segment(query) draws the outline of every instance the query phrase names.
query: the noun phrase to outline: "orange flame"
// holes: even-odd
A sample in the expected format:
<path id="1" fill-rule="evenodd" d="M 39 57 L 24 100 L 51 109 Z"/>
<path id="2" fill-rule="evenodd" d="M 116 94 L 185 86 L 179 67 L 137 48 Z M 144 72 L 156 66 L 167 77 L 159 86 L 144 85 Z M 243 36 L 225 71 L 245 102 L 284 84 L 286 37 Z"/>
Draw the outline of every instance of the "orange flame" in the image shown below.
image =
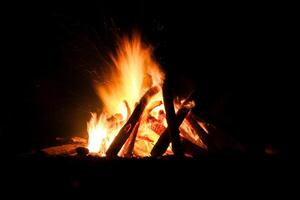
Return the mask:
<path id="1" fill-rule="evenodd" d="M 133 110 L 136 102 L 138 102 L 140 98 L 145 92 L 148 89 L 153 85 L 161 83 L 163 79 L 163 74 L 160 69 L 158 64 L 154 60 L 152 56 L 152 48 L 142 43 L 141 38 L 139 34 L 134 34 L 132 38 L 126 37 L 118 43 L 118 47 L 115 55 L 111 55 L 112 64 L 107 67 L 108 71 L 105 77 L 108 82 L 106 85 L 97 85 L 97 92 L 109 114 L 119 113 L 122 108 L 123 100 L 127 101 L 131 110 Z"/>
<path id="2" fill-rule="evenodd" d="M 125 122 L 127 117 L 131 114 L 136 104 L 144 93 L 151 87 L 155 85 L 161 85 L 164 79 L 164 75 L 159 66 L 152 57 L 152 49 L 150 46 L 143 43 L 139 34 L 133 34 L 133 37 L 124 37 L 118 44 L 116 53 L 110 55 L 111 61 L 109 65 L 104 68 L 107 70 L 104 75 L 106 82 L 104 85 L 99 83 L 95 86 L 98 96 L 102 101 L 104 106 L 103 110 L 106 112 L 97 117 L 97 114 L 93 113 L 91 118 L 87 125 L 88 135 L 89 133 L 88 148 L 91 153 L 97 153 L 101 156 L 105 156 L 106 151 L 116 135 Z M 139 131 L 135 148 L 136 154 L 142 156 L 150 155 L 149 154 L 151 150 L 149 145 L 153 145 L 153 143 L 139 142 L 139 138 L 143 138 L 147 137 L 149 141 L 156 140 L 160 137 L 144 125 L 140 125 Z M 162 93 L 160 92 L 150 101 L 162 100 Z M 123 104 L 125 100 L 128 105 Z"/>

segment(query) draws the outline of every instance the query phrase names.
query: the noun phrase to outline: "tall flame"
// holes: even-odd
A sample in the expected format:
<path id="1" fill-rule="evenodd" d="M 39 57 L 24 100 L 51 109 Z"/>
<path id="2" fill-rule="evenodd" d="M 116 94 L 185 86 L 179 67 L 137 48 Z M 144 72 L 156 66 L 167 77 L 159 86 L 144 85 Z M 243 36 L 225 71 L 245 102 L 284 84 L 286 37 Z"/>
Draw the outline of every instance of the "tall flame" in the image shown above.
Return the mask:
<path id="1" fill-rule="evenodd" d="M 98 153 L 102 156 L 104 156 L 107 149 L 122 126 L 126 121 L 127 117 L 130 115 L 136 104 L 147 90 L 154 85 L 160 85 L 163 81 L 164 75 L 159 66 L 153 58 L 151 46 L 147 45 L 143 43 L 139 34 L 135 33 L 130 37 L 125 37 L 118 42 L 116 53 L 110 55 L 110 61 L 108 66 L 105 66 L 105 72 L 104 76 L 105 80 L 105 84 L 98 83 L 95 87 L 98 95 L 102 101 L 104 106 L 102 110 L 106 111 L 98 116 L 94 112 L 88 124 L 88 135 L 89 133 L 88 149 L 94 153 Z M 160 92 L 153 100 L 162 100 L 162 96 Z"/>
<path id="2" fill-rule="evenodd" d="M 138 102 L 143 93 L 153 85 L 161 82 L 163 78 L 163 74 L 160 70 L 159 65 L 153 60 L 152 53 L 152 48 L 142 43 L 141 38 L 139 34 L 135 34 L 130 38 L 125 36 L 118 44 L 116 54 L 111 54 L 111 59 L 112 63 L 107 68 L 108 72 L 105 76 L 107 83 L 104 85 L 97 85 L 97 92 L 109 114 L 119 113 L 122 108 L 124 99 L 127 101 L 131 110 L 134 108 L 136 102 Z"/>

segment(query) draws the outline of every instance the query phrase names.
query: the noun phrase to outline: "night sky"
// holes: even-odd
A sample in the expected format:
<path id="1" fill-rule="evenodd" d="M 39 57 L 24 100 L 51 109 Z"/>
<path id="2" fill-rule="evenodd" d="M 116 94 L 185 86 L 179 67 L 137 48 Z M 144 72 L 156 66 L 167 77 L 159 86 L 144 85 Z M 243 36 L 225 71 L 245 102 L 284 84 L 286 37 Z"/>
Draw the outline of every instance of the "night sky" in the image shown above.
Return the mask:
<path id="1" fill-rule="evenodd" d="M 293 50 L 294 45 L 295 23 L 294 13 L 278 5 L 247 5 L 215 4 L 207 5 L 185 1 L 181 3 L 139 0 L 127 2 L 111 1 L 101 1 L 90 3 L 84 1 L 80 3 L 24 4 L 8 5 L 4 15 L 4 45 L 8 54 L 1 68 L 2 104 L 1 142 L 4 152 L 20 153 L 55 144 L 55 137 L 84 136 L 86 123 L 89 118 L 89 113 L 99 108 L 99 103 L 92 87 L 93 72 L 101 69 L 101 64 L 107 53 L 113 50 L 115 34 L 126 34 L 135 29 L 140 30 L 144 39 L 153 45 L 156 58 L 165 70 L 174 76 L 174 84 L 180 95 L 187 89 L 193 88 L 197 107 L 195 112 L 220 127 L 243 143 L 250 145 L 253 151 L 261 151 L 267 145 L 272 145 L 287 152 L 294 133 L 291 129 L 292 117 L 285 110 L 293 110 L 290 92 L 295 93 L 295 74 L 291 73 L 293 66 L 291 57 L 295 54 Z"/>

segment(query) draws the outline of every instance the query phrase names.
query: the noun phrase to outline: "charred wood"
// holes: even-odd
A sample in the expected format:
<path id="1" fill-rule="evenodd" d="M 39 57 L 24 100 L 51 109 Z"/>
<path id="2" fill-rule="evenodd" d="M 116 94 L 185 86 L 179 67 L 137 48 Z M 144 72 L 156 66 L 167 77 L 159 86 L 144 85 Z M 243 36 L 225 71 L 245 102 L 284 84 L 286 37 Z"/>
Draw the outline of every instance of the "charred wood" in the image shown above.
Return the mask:
<path id="1" fill-rule="evenodd" d="M 131 115 L 125 124 L 114 139 L 112 143 L 108 149 L 106 153 L 107 156 L 117 156 L 118 153 L 132 132 L 136 124 L 140 119 L 146 106 L 151 98 L 152 97 L 159 92 L 160 88 L 157 86 L 150 88 L 143 96 Z"/>
<path id="2" fill-rule="evenodd" d="M 151 154 L 153 157 L 157 157 L 163 155 L 167 149 L 171 141 L 170 135 L 169 132 L 169 127 L 171 126 L 168 126 L 168 127 L 160 136 L 158 140 L 154 146 L 151 152 Z M 176 117 L 176 123 L 180 124 L 177 126 L 179 127 L 180 125 L 188 114 L 190 110 L 190 109 L 183 107 L 177 112 Z M 178 131 L 179 133 L 179 128 Z"/>
<path id="3" fill-rule="evenodd" d="M 159 142 L 163 142 L 161 146 L 160 143 L 158 143 L 159 147 L 161 147 L 162 153 L 164 153 L 168 146 L 169 142 L 169 138 L 170 138 L 172 145 L 172 150 L 176 157 L 177 156 L 182 157 L 183 155 L 183 150 L 181 146 L 179 131 L 179 127 L 181 123 L 181 121 L 179 124 L 179 120 L 176 119 L 176 116 L 174 106 L 174 101 L 173 103 L 174 96 L 172 90 L 171 85 L 168 80 L 166 80 L 163 86 L 163 99 L 166 113 L 166 117 L 168 125 L 168 127 L 165 134 L 169 135 L 164 137 L 163 133 L 160 138 L 163 137 L 162 139 L 157 142 Z M 154 156 L 156 153 L 155 149 L 154 149 Z M 157 151 L 160 155 L 161 151 Z"/>

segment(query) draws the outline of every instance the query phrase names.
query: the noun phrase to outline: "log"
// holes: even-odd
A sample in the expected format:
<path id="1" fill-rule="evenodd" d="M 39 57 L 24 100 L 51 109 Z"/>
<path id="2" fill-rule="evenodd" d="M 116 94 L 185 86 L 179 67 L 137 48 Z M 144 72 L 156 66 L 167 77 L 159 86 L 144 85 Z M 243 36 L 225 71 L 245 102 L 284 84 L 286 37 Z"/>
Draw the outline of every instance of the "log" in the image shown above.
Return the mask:
<path id="1" fill-rule="evenodd" d="M 208 152 L 204 149 L 193 143 L 185 138 L 180 138 L 183 140 L 181 140 L 184 151 L 184 153 L 192 156 L 193 157 L 198 157 L 207 156 L 208 154 Z"/>
<path id="2" fill-rule="evenodd" d="M 68 144 L 56 146 L 54 146 L 42 149 L 41 151 L 45 153 L 47 155 L 53 156 L 64 155 L 76 155 L 76 148 L 81 147 L 83 147 L 82 144 L 78 144 L 74 143 L 75 144 Z"/>
<path id="3" fill-rule="evenodd" d="M 133 132 L 127 142 L 129 142 L 129 143 L 126 149 L 125 150 L 124 157 L 128 157 L 128 158 L 132 157 L 132 153 L 133 153 L 134 146 L 138 131 L 140 123 L 138 122 L 135 126 Z"/>
<path id="4" fill-rule="evenodd" d="M 166 119 L 168 124 L 167 133 L 170 136 L 166 136 L 160 135 L 162 136 L 167 138 L 168 139 L 161 138 L 165 140 L 161 140 L 164 141 L 164 142 L 162 146 L 163 153 L 164 153 L 168 146 L 169 142 L 169 137 L 171 140 L 172 146 L 172 150 L 175 156 L 182 157 L 183 155 L 183 150 L 181 146 L 179 131 L 179 127 L 181 123 L 178 122 L 180 121 L 176 119 L 176 116 L 174 106 L 174 97 L 170 83 L 167 79 L 163 85 L 163 100 L 165 108 L 166 114 Z"/>
<path id="5" fill-rule="evenodd" d="M 243 145 L 233 137 L 225 132 L 221 129 L 217 128 L 214 126 L 210 124 L 206 124 L 205 128 L 208 130 L 209 134 L 209 145 L 215 147 L 215 153 L 230 154 L 228 155 L 243 153 L 245 152 L 245 149 Z"/>
<path id="6" fill-rule="evenodd" d="M 202 128 L 198 123 L 193 117 L 192 114 L 190 115 L 186 118 L 188 122 L 195 131 L 202 141 L 208 148 L 209 146 L 209 136 Z"/>
<path id="7" fill-rule="evenodd" d="M 151 155 L 154 157 L 162 156 L 164 154 L 168 147 L 171 140 L 169 132 L 169 128 L 170 126 L 168 125 L 167 129 L 163 132 L 154 146 L 151 152 Z M 179 110 L 178 111 L 176 115 L 176 123 L 180 124 L 177 126 L 179 127 L 188 114 L 190 110 L 190 109 L 184 107 Z"/>
<path id="8" fill-rule="evenodd" d="M 198 124 L 198 122 L 202 122 L 205 123 L 204 120 L 201 119 L 194 114 L 192 112 L 191 115 L 188 116 L 187 119 L 188 122 L 195 131 L 202 141 L 207 147 L 208 152 L 212 153 L 216 153 L 220 152 L 220 147 L 218 147 L 218 142 L 211 134 L 211 132 L 207 133 L 207 126 L 205 131 L 204 128 Z"/>
<path id="9" fill-rule="evenodd" d="M 136 124 L 140 119 L 145 108 L 151 98 L 152 97 L 159 92 L 160 88 L 159 86 L 155 86 L 151 88 L 143 95 L 143 96 L 138 104 L 125 124 L 114 139 L 110 146 L 106 152 L 106 155 L 111 157 L 116 156 L 132 132 Z M 128 128 L 125 127 L 130 127 Z"/>
<path id="10" fill-rule="evenodd" d="M 187 117 L 188 122 L 197 133 L 200 138 L 205 145 L 207 146 L 209 153 L 221 153 L 223 154 L 229 152 L 229 153 L 236 152 L 243 152 L 245 151 L 243 145 L 242 145 L 236 140 L 231 136 L 227 134 L 220 129 L 218 129 L 213 125 L 209 123 L 207 123 L 202 119 L 195 115 L 196 114 L 190 113 L 192 114 Z M 204 127 L 199 125 L 198 122 L 202 122 L 206 125 Z"/>

